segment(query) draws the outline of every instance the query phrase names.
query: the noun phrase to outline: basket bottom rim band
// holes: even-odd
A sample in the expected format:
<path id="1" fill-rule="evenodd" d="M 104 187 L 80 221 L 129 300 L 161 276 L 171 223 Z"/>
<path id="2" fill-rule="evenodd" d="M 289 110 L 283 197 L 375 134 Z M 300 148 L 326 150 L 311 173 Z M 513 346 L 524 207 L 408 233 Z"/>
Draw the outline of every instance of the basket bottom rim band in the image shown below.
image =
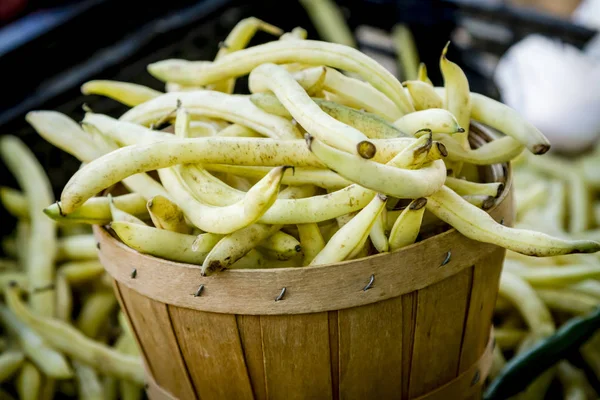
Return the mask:
<path id="1" fill-rule="evenodd" d="M 479 359 L 462 373 L 452 380 L 428 393 L 412 399 L 415 400 L 443 400 L 455 398 L 467 398 L 477 392 L 482 386 L 489 374 L 492 365 L 493 357 L 493 350 L 495 342 L 492 328 L 490 332 L 486 347 Z M 150 372 L 144 361 L 144 367 L 146 374 L 146 392 L 150 400 L 179 400 L 174 396 L 160 386 Z"/>

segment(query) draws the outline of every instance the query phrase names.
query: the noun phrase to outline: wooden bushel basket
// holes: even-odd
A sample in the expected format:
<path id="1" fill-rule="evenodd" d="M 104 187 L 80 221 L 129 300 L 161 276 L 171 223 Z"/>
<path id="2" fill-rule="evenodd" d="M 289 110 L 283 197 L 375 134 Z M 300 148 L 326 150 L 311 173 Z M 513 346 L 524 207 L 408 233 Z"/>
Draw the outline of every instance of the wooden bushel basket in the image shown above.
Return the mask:
<path id="1" fill-rule="evenodd" d="M 162 399 L 444 399 L 478 398 L 491 364 L 491 323 L 505 251 L 500 247 L 471 240 L 452 229 L 397 251 L 331 265 L 306 268 L 229 270 L 206 277 L 200 276 L 200 266 L 171 262 L 138 253 L 112 237 L 106 229 L 96 226 L 95 233 L 100 245 L 100 259 L 114 280 L 115 291 L 131 324 L 143 355 L 148 377 L 147 391 L 151 400 Z M 481 170 L 487 181 L 502 180 L 506 187 L 489 214 L 498 221 L 511 226 L 514 217 L 510 171 L 508 165 L 495 165 Z M 473 125 L 474 141 L 487 141 L 484 127 Z"/>

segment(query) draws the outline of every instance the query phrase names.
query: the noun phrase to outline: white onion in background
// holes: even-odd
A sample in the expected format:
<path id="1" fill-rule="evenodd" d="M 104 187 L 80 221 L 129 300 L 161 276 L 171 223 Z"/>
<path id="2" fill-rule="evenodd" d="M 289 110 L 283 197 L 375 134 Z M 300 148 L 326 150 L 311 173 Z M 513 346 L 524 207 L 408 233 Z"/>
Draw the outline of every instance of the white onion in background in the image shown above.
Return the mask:
<path id="1" fill-rule="evenodd" d="M 587 55 L 573 46 L 538 35 L 531 35 L 511 47 L 501 59 L 496 70 L 494 79 L 501 93 L 502 99 L 506 104 L 518 111 L 546 135 L 552 144 L 554 150 L 571 153 L 584 150 L 594 144 L 600 135 L 600 61 Z"/>

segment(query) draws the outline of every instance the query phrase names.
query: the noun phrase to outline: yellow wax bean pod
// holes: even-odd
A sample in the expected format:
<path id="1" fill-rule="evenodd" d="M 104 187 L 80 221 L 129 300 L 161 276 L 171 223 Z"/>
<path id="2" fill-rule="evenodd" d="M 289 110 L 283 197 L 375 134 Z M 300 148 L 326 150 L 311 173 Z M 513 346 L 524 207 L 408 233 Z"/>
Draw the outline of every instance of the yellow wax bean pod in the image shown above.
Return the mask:
<path id="1" fill-rule="evenodd" d="M 581 293 L 573 292 L 569 290 L 561 289 L 536 289 L 537 294 L 551 310 L 564 312 L 581 315 L 586 314 L 594 310 L 600 303 L 598 299 Z"/>
<path id="2" fill-rule="evenodd" d="M 60 113 L 51 111 L 35 111 L 27 114 L 26 119 L 42 137 L 50 143 L 72 155 L 81 161 L 85 163 L 89 162 L 107 153 L 116 148 L 107 146 L 106 142 L 100 144 L 92 139 L 89 134 L 82 129 L 77 123 L 68 117 Z M 130 191 L 139 193 L 144 197 L 149 198 L 157 194 L 164 194 L 165 192 L 161 185 L 153 179 L 145 174 L 139 174 L 122 179 L 123 183 Z"/>
<path id="3" fill-rule="evenodd" d="M 422 62 L 419 64 L 418 73 L 418 80 L 422 82 L 424 82 L 432 86 L 433 86 L 432 82 L 431 81 L 428 77 L 426 65 Z"/>
<path id="4" fill-rule="evenodd" d="M 20 264 L 26 266 L 28 265 L 29 251 L 29 243 L 31 235 L 31 225 L 29 220 L 18 220 L 16 228 L 16 255 L 18 260 Z"/>
<path id="5" fill-rule="evenodd" d="M 24 364 L 16 379 L 16 388 L 20 400 L 39 400 L 40 396 L 40 391 L 42 383 L 42 377 L 40 372 L 32 362 L 27 361 Z"/>
<path id="6" fill-rule="evenodd" d="M 425 110 L 434 108 L 439 109 L 443 108 L 443 100 L 436 92 L 434 88 L 429 84 L 419 80 L 410 80 L 403 83 L 403 85 L 407 87 L 416 110 L 417 111 Z"/>
<path id="7" fill-rule="evenodd" d="M 324 195 L 313 196 L 309 198 L 287 199 L 280 199 L 276 200 L 272 207 L 259 219 L 259 223 L 272 224 L 291 224 L 314 223 L 325 221 L 359 210 L 366 206 L 372 199 L 376 195 L 374 191 L 365 188 L 356 184 L 341 189 Z"/>
<path id="8" fill-rule="evenodd" d="M 500 348 L 505 350 L 517 348 L 526 335 L 526 331 L 518 329 L 512 328 L 503 328 L 499 327 L 494 329 L 494 338 L 496 339 L 497 343 Z"/>
<path id="9" fill-rule="evenodd" d="M 389 251 L 389 242 L 385 232 L 385 221 L 387 220 L 386 216 L 387 212 L 385 207 L 376 219 L 370 232 L 369 237 L 374 246 L 379 253 L 381 253 Z"/>
<path id="10" fill-rule="evenodd" d="M 286 165 L 302 167 L 323 167 L 323 163 L 300 141 L 247 138 L 230 138 L 213 137 L 209 138 L 177 139 L 128 146 L 105 155 L 89 163 L 75 173 L 63 190 L 61 197 L 62 214 L 69 214 L 79 207 L 87 200 L 104 189 L 136 173 L 171 167 L 178 164 L 199 163 L 216 163 L 255 166 L 275 166 Z M 380 150 L 373 161 L 388 162 L 400 151 L 413 142 L 414 138 L 398 138 L 374 141 Z"/>
<path id="11" fill-rule="evenodd" d="M 161 95 L 162 93 L 158 91 L 142 85 L 132 83 L 107 80 L 93 80 L 87 82 L 81 86 L 81 92 L 85 95 L 89 95 L 93 94 L 108 97 L 130 107 L 136 106 Z"/>
<path id="12" fill-rule="evenodd" d="M 517 112 L 504 104 L 477 93 L 471 93 L 471 104 L 472 102 L 471 117 L 474 119 L 492 127 L 517 140 L 524 145 L 534 154 L 540 155 L 546 153 L 550 148 L 550 144 L 548 140 L 540 131 L 527 121 Z"/>
<path id="13" fill-rule="evenodd" d="M 600 282 L 597 280 L 585 280 L 574 285 L 570 288 L 575 291 L 595 297 L 600 299 Z"/>
<path id="14" fill-rule="evenodd" d="M 193 92 L 174 92 L 165 94 L 132 108 L 120 117 L 121 121 L 133 122 L 140 125 L 149 126 L 162 118 L 181 104 L 191 116 L 204 116 L 223 119 L 230 122 L 244 125 L 268 137 L 284 139 L 291 139 L 300 137 L 298 129 L 288 120 L 265 112 L 251 103 L 247 96 L 237 95 L 230 95 L 219 92 L 206 90 Z"/>
<path id="15" fill-rule="evenodd" d="M 321 109 L 287 71 L 274 64 L 263 64 L 254 69 L 250 75 L 249 80 L 250 90 L 254 93 L 268 91 L 272 91 L 283 105 L 300 125 L 312 135 L 334 147 L 359 155 L 364 158 L 373 158 L 376 152 L 376 147 L 363 133 L 331 117 Z"/>
<path id="16" fill-rule="evenodd" d="M 157 228 L 185 234 L 189 234 L 191 232 L 191 228 L 187 224 L 182 210 L 174 202 L 163 196 L 156 196 L 147 202 L 147 208 L 153 223 Z"/>
<path id="17" fill-rule="evenodd" d="M 120 209 L 115 205 L 113 200 L 112 195 L 108 194 L 109 205 L 111 214 L 112 221 L 121 221 L 139 224 L 142 225 L 146 225 L 142 220 Z"/>
<path id="18" fill-rule="evenodd" d="M 316 256 L 326 245 L 318 225 L 315 223 L 310 223 L 308 224 L 298 224 L 297 226 L 299 234 L 301 246 L 304 254 L 303 266 L 309 265 Z"/>
<path id="19" fill-rule="evenodd" d="M 589 210 L 591 209 L 590 198 L 587 186 L 580 174 L 578 170 L 568 163 L 551 155 L 547 155 L 542 159 L 531 155 L 527 155 L 526 160 L 527 165 L 542 173 L 562 180 L 568 185 L 568 189 L 567 193 L 569 197 L 568 203 L 570 216 L 569 231 L 576 233 L 584 232 L 589 226 Z"/>
<path id="20" fill-rule="evenodd" d="M 277 36 L 281 36 L 284 32 L 279 28 L 254 17 L 250 17 L 241 20 L 237 23 L 224 41 L 223 41 L 215 58 L 216 61 L 231 53 L 245 48 L 258 30 Z M 210 89 L 227 93 L 232 93 L 235 85 L 235 79 L 227 79 L 222 81 L 211 84 Z"/>
<path id="21" fill-rule="evenodd" d="M 560 361 L 557 366 L 557 375 L 563 389 L 563 398 L 565 399 L 574 400 L 579 399 L 583 400 L 596 397 L 597 395 L 596 391 L 590 385 L 584 372 L 580 369 L 576 368 L 567 361 Z"/>
<path id="22" fill-rule="evenodd" d="M 462 162 L 477 165 L 487 165 L 508 162 L 514 159 L 522 153 L 525 148 L 521 143 L 511 137 L 504 137 L 485 144 L 476 149 L 466 150 L 455 140 L 451 136 L 444 134 L 434 134 L 434 138 L 442 143 L 446 146 L 448 153 L 448 160 L 453 161 Z"/>
<path id="23" fill-rule="evenodd" d="M 75 325 L 82 333 L 91 338 L 96 338 L 103 323 L 107 321 L 112 313 L 117 308 L 117 301 L 114 295 L 111 291 L 97 291 L 87 297 L 80 311 Z"/>
<path id="24" fill-rule="evenodd" d="M 289 169 L 285 172 L 282 181 L 283 185 L 298 186 L 309 184 L 328 189 L 339 189 L 351 185 L 352 182 L 327 169 L 315 168 L 300 168 Z M 222 164 L 204 164 L 203 167 L 209 171 L 229 173 L 240 176 L 257 179 L 264 177 L 273 167 L 261 167 L 241 166 Z"/>
<path id="25" fill-rule="evenodd" d="M 257 221 L 275 202 L 283 174 L 287 167 L 276 167 L 247 192 L 242 200 L 228 206 L 216 207 L 204 204 L 195 199 L 188 191 L 183 181 L 177 172 L 171 169 L 159 169 L 159 175 L 170 195 L 183 211 L 188 219 L 197 227 L 206 232 L 222 234 L 228 234 L 245 227 Z"/>
<path id="26" fill-rule="evenodd" d="M 300 2 L 308 14 L 316 29 L 320 37 L 324 40 L 330 42 L 343 44 L 352 47 L 356 47 L 356 42 L 352 33 L 346 22 L 342 11 L 333 0 L 300 0 Z"/>
<path id="27" fill-rule="evenodd" d="M 106 149 L 101 149 L 98 144 L 93 141 L 92 137 L 79 126 L 79 124 L 67 116 L 59 112 L 53 111 L 31 111 L 26 116 L 26 121 L 36 130 L 39 135 L 50 143 L 62 150 L 77 157 L 80 161 L 88 162 L 104 154 Z"/>
<path id="28" fill-rule="evenodd" d="M 525 281 L 516 275 L 506 271 L 504 271 L 501 276 L 499 290 L 499 295 L 511 302 L 519 311 L 532 333 L 539 335 L 538 338 L 552 334 L 555 330 L 555 325 L 549 310 L 533 288 Z"/>
<path id="29" fill-rule="evenodd" d="M 278 199 L 268 211 L 258 220 L 263 223 L 274 224 L 291 224 L 321 222 L 347 214 L 361 209 L 373 198 L 374 192 L 357 185 L 351 185 L 342 189 L 330 193 L 326 195 L 317 196 L 293 200 Z"/>
<path id="30" fill-rule="evenodd" d="M 18 296 L 18 288 L 13 286 L 6 290 L 5 298 L 11 310 L 20 321 L 29 325 L 53 347 L 74 359 L 94 368 L 99 372 L 142 384 L 144 383 L 144 372 L 139 357 L 121 355 L 107 346 L 88 338 L 73 327 L 62 321 L 52 318 L 42 317 L 29 311 Z"/>
<path id="31" fill-rule="evenodd" d="M 252 224 L 233 233 L 222 238 L 213 248 L 204 260 L 201 275 L 209 275 L 215 272 L 228 268 L 233 268 L 239 259 L 241 263 L 235 266 L 238 268 L 246 268 L 247 263 L 241 260 L 245 256 L 261 242 L 281 229 L 282 225 L 274 225 Z M 262 261 L 257 261 L 263 257 L 255 256 L 246 261 L 257 262 L 257 267 L 261 266 Z"/>
<path id="32" fill-rule="evenodd" d="M 98 255 L 97 242 L 93 235 L 89 234 L 84 234 L 82 235 L 76 235 L 60 238 L 58 241 L 57 255 L 56 260 L 82 260 L 97 259 Z"/>
<path id="33" fill-rule="evenodd" d="M 29 208 L 30 229 L 27 237 L 26 260 L 25 268 L 32 291 L 29 301 L 37 312 L 43 315 L 50 316 L 54 314 L 54 290 L 36 291 L 35 290 L 51 286 L 54 280 L 54 260 L 56 253 L 56 222 L 44 216 L 43 209 L 54 201 L 54 195 L 50 182 L 42 166 L 28 147 L 17 137 L 8 135 L 0 138 L 0 156 L 23 189 Z"/>
<path id="34" fill-rule="evenodd" d="M 537 287 L 550 286 L 558 287 L 565 286 L 592 279 L 600 279 L 600 265 L 568 265 L 557 267 L 545 267 L 541 266 L 533 268 L 532 267 L 512 268 L 507 265 L 508 269 L 528 282 L 533 286 Z"/>
<path id="35" fill-rule="evenodd" d="M 242 200 L 247 192 L 235 188 L 222 181 L 203 168 L 192 164 L 180 166 L 179 170 L 181 177 L 195 198 L 204 203 L 215 206 L 223 206 L 230 205 Z M 261 179 L 273 169 L 266 166 L 267 171 L 259 177 Z M 231 171 L 219 171 L 233 174 L 238 175 Z M 283 185 L 285 183 L 282 178 Z"/>
<path id="36" fill-rule="evenodd" d="M 120 398 L 123 400 L 141 400 L 143 393 L 143 387 L 136 383 L 123 380 L 119 382 L 119 388 Z M 139 356 L 139 351 L 134 338 L 128 334 L 122 334 L 117 340 L 115 344 L 115 349 L 124 354 Z"/>
<path id="37" fill-rule="evenodd" d="M 445 93 L 444 104 L 444 108 L 455 116 L 458 123 L 465 130 L 462 132 L 458 132 L 455 139 L 467 150 L 469 149 L 468 136 L 471 114 L 471 99 L 468 79 L 460 67 L 456 64 L 448 60 L 446 56 L 450 42 L 448 42 L 444 48 L 440 60 L 440 67 L 444 80 Z"/>
<path id="38" fill-rule="evenodd" d="M 108 197 L 95 197 L 89 199 L 76 210 L 72 213 L 65 215 L 62 212 L 60 203 L 55 203 L 45 208 L 44 213 L 49 217 L 60 222 L 79 223 L 83 223 L 95 225 L 103 225 L 109 223 L 112 219 L 109 201 Z M 114 205 L 121 210 L 142 219 L 148 217 L 146 205 L 146 200 L 140 195 L 136 193 L 126 194 L 127 195 L 115 196 L 112 198 Z"/>
<path id="39" fill-rule="evenodd" d="M 355 128 L 365 134 L 368 138 L 375 139 L 379 139 L 403 137 L 409 137 L 409 136 L 382 118 L 374 114 L 354 109 L 334 102 L 316 98 L 311 99 L 326 113 L 330 116 L 343 123 Z M 292 116 L 279 100 L 274 95 L 267 93 L 256 93 L 250 96 L 250 100 L 257 106 L 270 113 L 284 117 L 292 118 Z"/>
<path id="40" fill-rule="evenodd" d="M 407 134 L 412 135 L 419 130 L 428 129 L 435 133 L 447 133 L 452 134 L 464 132 L 464 128 L 460 125 L 456 119 L 449 111 L 442 109 L 432 109 L 417 111 L 406 115 L 395 121 L 393 125 Z"/>
<path id="41" fill-rule="evenodd" d="M 482 183 L 472 182 L 462 179 L 447 177 L 445 185 L 460 195 L 474 195 L 498 197 L 504 191 L 504 186 L 501 182 L 487 183 Z"/>
<path id="42" fill-rule="evenodd" d="M 332 68 L 324 67 L 313 67 L 293 74 L 294 77 L 303 88 L 309 92 L 315 92 L 315 88 L 321 88 L 336 99 L 331 101 L 357 109 L 362 109 L 381 117 L 386 121 L 392 122 L 398 119 L 403 114 L 387 96 L 368 83 L 352 77 L 347 76 Z M 323 74 L 323 69 L 326 73 L 323 83 L 320 84 Z"/>
<path id="43" fill-rule="evenodd" d="M 364 111 L 360 111 L 332 102 L 319 99 L 313 99 L 324 112 L 336 119 L 357 129 L 365 134 L 368 138 L 375 139 L 386 139 L 402 137 L 411 137 L 382 118 L 374 114 Z"/>
<path id="44" fill-rule="evenodd" d="M 347 258 L 348 260 L 353 259 L 358 259 L 366 257 L 370 255 L 371 253 L 371 246 L 372 248 L 371 242 L 369 237 L 368 235 L 363 244 L 360 244 L 353 248 Z"/>
<path id="45" fill-rule="evenodd" d="M 111 228 L 126 245 L 142 253 L 174 261 L 196 264 L 202 264 L 207 254 L 218 242 L 222 237 L 221 235 L 206 233 L 196 236 L 180 233 L 124 222 L 115 222 L 111 224 Z"/>
<path id="46" fill-rule="evenodd" d="M 531 255 L 540 257 L 578 253 L 593 253 L 600 250 L 600 243 L 586 240 L 569 240 L 553 237 L 542 233 L 531 231 L 506 227 L 494 221 L 486 212 L 471 205 L 450 189 L 444 186 L 428 198 L 427 208 L 440 219 L 451 225 L 464 235 L 474 240 L 487 243 L 494 243 L 507 249 L 527 255 Z"/>
<path id="47" fill-rule="evenodd" d="M 75 360 L 73 363 L 77 383 L 78 395 L 78 399 L 83 400 L 104 400 L 104 389 L 101 383 L 97 372 L 93 368 Z"/>
<path id="48" fill-rule="evenodd" d="M 356 73 L 391 99 L 402 113 L 410 113 L 414 110 L 400 83 L 394 76 L 376 61 L 357 50 L 344 45 L 308 40 L 296 40 L 292 41 L 276 41 L 256 46 L 227 55 L 217 62 L 211 63 L 192 62 L 181 60 L 166 60 L 148 65 L 149 72 L 159 79 L 189 85 L 204 85 L 220 80 L 247 74 L 261 64 L 270 63 L 280 64 L 284 63 L 299 62 L 316 65 L 325 65 Z"/>
<path id="49" fill-rule="evenodd" d="M 377 194 L 370 203 L 345 225 L 338 230 L 311 262 L 308 266 L 327 264 L 342 261 L 351 255 L 353 249 L 362 246 L 367 239 L 375 221 L 384 208 L 387 198 L 383 195 Z"/>
<path id="50" fill-rule="evenodd" d="M 289 32 L 284 33 L 282 36 L 280 36 L 279 40 L 306 40 L 308 35 L 307 31 L 303 28 L 299 27 L 295 27 Z"/>
<path id="51" fill-rule="evenodd" d="M 249 128 L 239 124 L 232 124 L 219 132 L 215 135 L 223 137 L 263 137 L 261 134 Z"/>
<path id="52" fill-rule="evenodd" d="M 419 198 L 414 200 L 403 210 L 395 221 L 391 229 L 389 237 L 389 244 L 392 251 L 396 250 L 414 243 L 416 240 L 420 230 L 427 202 L 427 198 Z"/>
<path id="53" fill-rule="evenodd" d="M 327 74 L 327 69 L 324 67 L 313 67 L 315 68 L 306 69 L 293 73 L 292 76 L 302 88 L 306 91 L 309 96 L 315 96 L 319 94 L 324 88 L 325 81 Z M 262 86 L 258 85 L 259 91 Z M 251 92 L 253 90 L 251 86 L 250 88 Z M 289 73 L 283 66 L 281 68 L 285 69 Z"/>
<path id="54" fill-rule="evenodd" d="M 191 116 L 182 105 L 177 111 L 175 120 L 174 131 L 175 136 L 182 138 L 190 137 L 190 130 Z"/>
<path id="55" fill-rule="evenodd" d="M 278 260 L 284 261 L 296 256 L 302 251 L 302 248 L 299 241 L 292 236 L 281 231 L 279 231 L 260 242 L 258 246 L 267 252 L 267 254 Z"/>
<path id="56" fill-rule="evenodd" d="M 204 276 L 227 268 L 232 268 L 239 260 L 240 264 L 236 265 L 236 268 L 241 268 L 247 263 L 240 260 L 252 250 L 264 240 L 270 237 L 281 229 L 283 225 L 275 225 L 253 224 L 226 236 L 219 241 L 209 253 L 204 261 L 201 272 Z M 282 191 L 279 195 L 280 200 L 289 200 L 302 197 L 309 197 L 314 195 L 314 186 L 307 185 L 303 187 L 289 187 Z M 255 257 L 257 262 L 263 258 L 256 256 L 245 261 L 252 261 Z M 260 263 L 257 267 L 261 267 Z"/>
<path id="57" fill-rule="evenodd" d="M 414 170 L 407 170 L 395 167 L 391 165 L 386 165 L 363 159 L 328 146 L 324 143 L 307 135 L 307 142 L 310 149 L 321 161 L 342 176 L 366 188 L 400 198 L 409 198 L 424 197 L 433 193 L 443 186 L 446 176 L 444 161 L 438 160 L 423 168 Z"/>
<path id="58" fill-rule="evenodd" d="M 208 137 L 217 135 L 219 131 L 211 124 L 203 121 L 190 121 L 188 137 Z"/>
<path id="59" fill-rule="evenodd" d="M 0 384 L 6 381 L 18 371 L 22 366 L 25 360 L 25 355 L 21 350 L 15 349 L 4 350 L 0 355 Z"/>
<path id="60" fill-rule="evenodd" d="M 417 79 L 419 64 L 420 64 L 418 51 L 417 50 L 413 35 L 407 25 L 403 24 L 396 24 L 392 30 L 392 39 L 394 43 L 398 61 L 405 79 Z"/>
<path id="61" fill-rule="evenodd" d="M 249 252 L 244 255 L 230 266 L 227 268 L 234 269 L 254 269 L 273 268 L 274 261 L 269 259 L 265 256 L 259 251 L 255 249 L 251 249 Z"/>
<path id="62" fill-rule="evenodd" d="M 83 122 L 96 128 L 105 135 L 115 141 L 118 145 L 123 146 L 140 143 L 147 143 L 176 138 L 175 135 L 162 131 L 153 130 L 128 121 L 122 121 L 105 115 L 93 113 L 86 113 Z"/>
<path id="63" fill-rule="evenodd" d="M 481 209 L 487 210 L 494 206 L 495 202 L 495 198 L 491 196 L 477 195 L 463 195 L 462 198 L 472 205 Z"/>
<path id="64" fill-rule="evenodd" d="M 433 146 L 432 134 L 430 130 L 422 130 L 417 140 L 396 155 L 390 162 L 395 166 L 399 168 L 410 169 L 418 168 L 425 163 L 428 154 Z"/>
<path id="65" fill-rule="evenodd" d="M 113 377 L 105 376 L 102 380 L 102 388 L 104 395 L 104 400 L 118 400 L 119 392 L 119 383 L 120 383 L 117 379 Z"/>
<path id="66" fill-rule="evenodd" d="M 3 305 L 0 305 L 0 318 L 5 328 L 9 331 L 16 337 L 20 347 L 28 358 L 47 376 L 58 379 L 67 379 L 73 377 L 73 372 L 64 356 L 59 352 L 53 349 L 38 333 L 34 331 L 32 326 L 23 322 L 10 310 Z"/>
<path id="67" fill-rule="evenodd" d="M 477 93 L 471 93 L 470 97 L 471 103 L 471 118 L 482 123 L 496 129 L 504 134 L 513 138 L 522 144 L 526 146 L 529 151 L 538 155 L 546 153 L 550 148 L 550 143 L 546 137 L 534 126 L 523 118 L 518 112 L 502 103 Z M 435 88 L 440 95 L 445 95 L 444 88 Z"/>
<path id="68" fill-rule="evenodd" d="M 588 366 L 589 366 L 596 376 L 600 376 L 600 351 L 598 351 L 598 347 L 600 343 L 600 335 L 596 333 L 584 346 L 580 349 L 580 353 Z"/>
<path id="69" fill-rule="evenodd" d="M 73 309 L 73 297 L 69 283 L 63 274 L 57 274 L 55 281 L 56 291 L 56 317 L 61 320 L 68 322 L 70 322 Z"/>
<path id="70" fill-rule="evenodd" d="M 29 219 L 29 208 L 27 200 L 23 193 L 15 189 L 7 187 L 0 187 L 0 201 L 5 209 L 12 215 L 19 219 Z"/>
<path id="71" fill-rule="evenodd" d="M 99 260 L 88 260 L 86 261 L 74 261 L 65 263 L 60 266 L 57 272 L 57 276 L 63 276 L 70 285 L 77 285 L 94 280 L 102 275 L 104 269 Z M 138 225 L 142 227 L 144 225 Z"/>

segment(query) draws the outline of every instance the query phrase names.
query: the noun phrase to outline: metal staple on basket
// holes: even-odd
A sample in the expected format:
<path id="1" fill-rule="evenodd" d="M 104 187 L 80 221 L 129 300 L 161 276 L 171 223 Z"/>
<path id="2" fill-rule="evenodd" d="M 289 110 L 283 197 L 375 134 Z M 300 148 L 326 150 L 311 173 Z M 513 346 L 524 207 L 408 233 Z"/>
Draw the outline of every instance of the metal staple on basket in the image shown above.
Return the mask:
<path id="1" fill-rule="evenodd" d="M 451 251 L 448 251 L 445 258 L 440 266 L 444 266 L 450 262 L 451 256 Z"/>
<path id="2" fill-rule="evenodd" d="M 275 299 L 276 302 L 279 301 L 283 300 L 284 295 L 285 295 L 287 289 L 285 288 L 287 287 L 283 287 L 280 293 Z"/>
<path id="3" fill-rule="evenodd" d="M 200 284 L 200 285 L 194 294 L 194 297 L 199 297 L 201 296 L 204 289 L 204 284 Z"/>

